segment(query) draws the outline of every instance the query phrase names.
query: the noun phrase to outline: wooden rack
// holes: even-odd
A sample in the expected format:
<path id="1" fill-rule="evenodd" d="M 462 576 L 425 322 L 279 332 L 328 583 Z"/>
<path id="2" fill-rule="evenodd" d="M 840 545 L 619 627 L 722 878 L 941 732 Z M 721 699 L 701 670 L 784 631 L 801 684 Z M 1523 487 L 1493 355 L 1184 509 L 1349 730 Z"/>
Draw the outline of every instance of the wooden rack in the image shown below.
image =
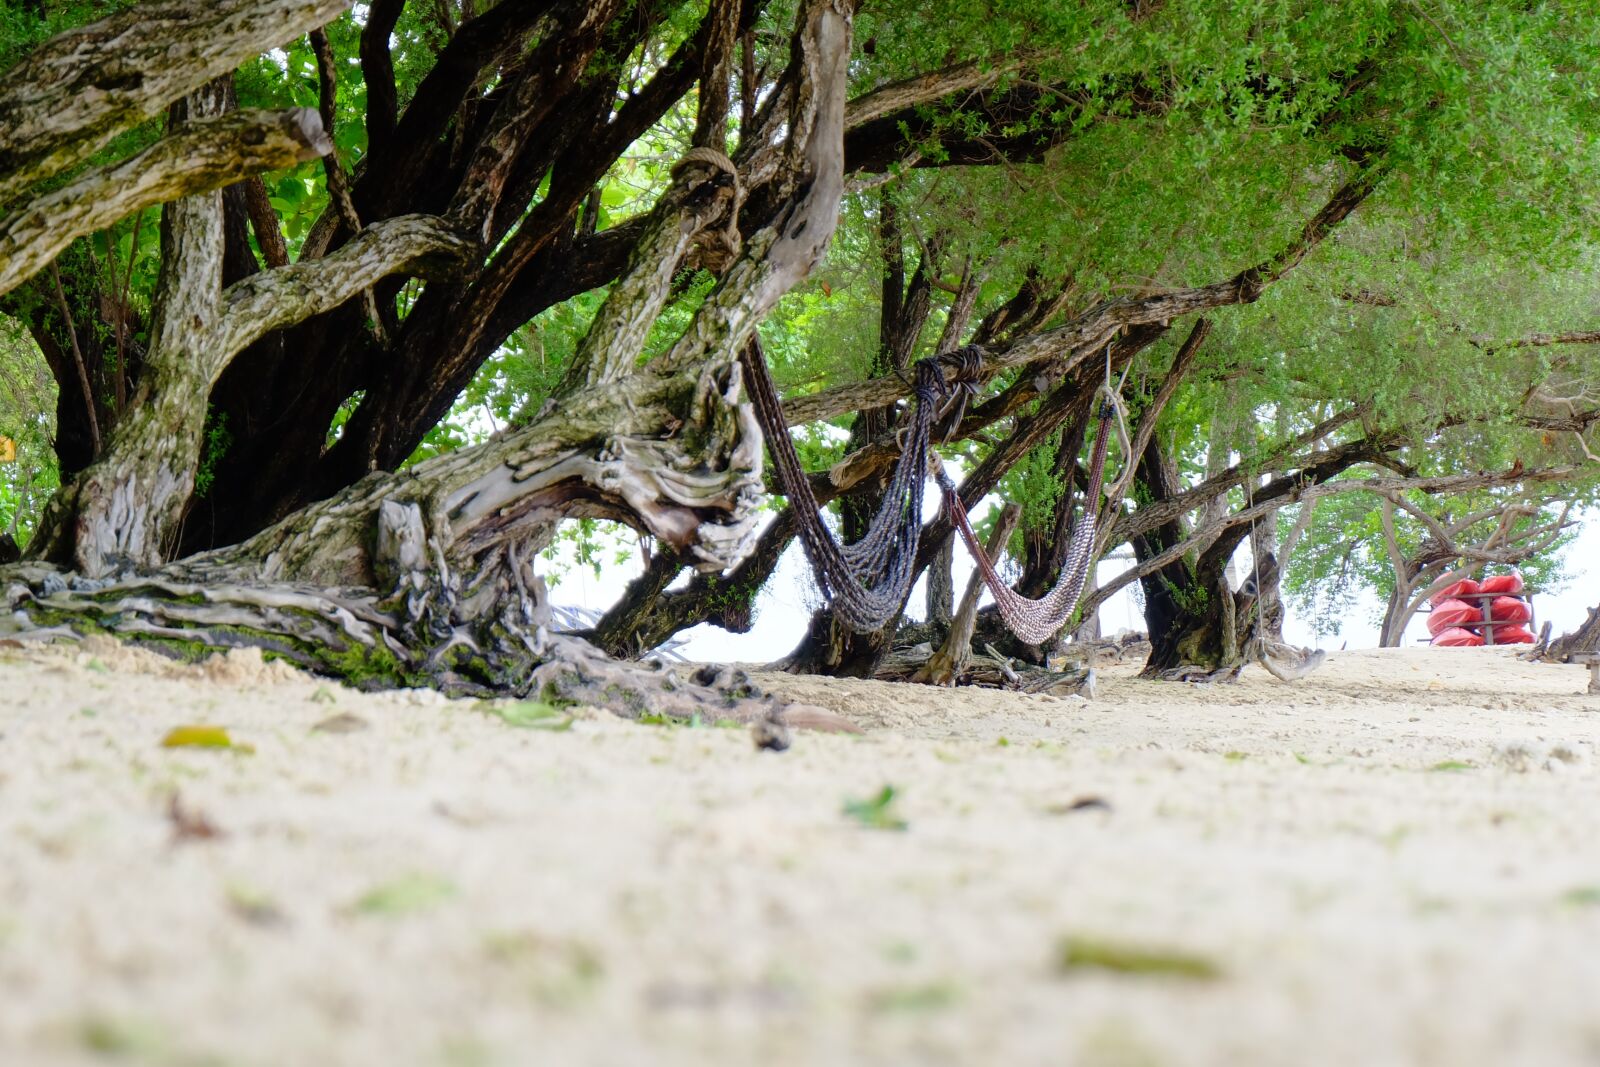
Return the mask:
<path id="1" fill-rule="evenodd" d="M 1452 594 L 1449 599 L 1471 603 L 1476 602 L 1482 616 L 1481 621 L 1462 623 L 1462 627 L 1483 632 L 1485 646 L 1492 646 L 1496 644 L 1494 637 L 1496 629 L 1503 626 L 1525 626 L 1532 632 L 1536 632 L 1536 615 L 1533 610 L 1531 591 L 1525 590 L 1519 593 L 1500 592 Z M 1509 597 L 1528 603 L 1531 615 L 1528 620 L 1514 622 L 1510 621 L 1497 621 L 1491 618 L 1492 601 L 1502 597 Z M 1433 610 L 1430 604 L 1429 613 Z"/>

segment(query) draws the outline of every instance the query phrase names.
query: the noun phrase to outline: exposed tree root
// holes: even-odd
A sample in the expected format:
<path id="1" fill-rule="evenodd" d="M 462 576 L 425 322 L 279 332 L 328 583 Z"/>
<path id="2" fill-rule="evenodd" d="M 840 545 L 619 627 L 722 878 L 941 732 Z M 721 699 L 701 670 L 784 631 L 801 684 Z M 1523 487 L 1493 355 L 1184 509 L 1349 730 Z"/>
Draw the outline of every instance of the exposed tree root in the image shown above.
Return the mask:
<path id="1" fill-rule="evenodd" d="M 991 688 L 1002 688 L 1025 693 L 1080 696 L 1092 699 L 1097 685 L 1095 669 L 1073 664 L 1058 670 L 1019 663 L 995 650 L 992 645 L 985 644 L 983 652 L 972 652 L 943 684 L 957 686 L 970 685 Z M 902 682 L 920 681 L 934 652 L 930 644 L 896 647 L 879 665 L 874 675 L 878 680 Z"/>
<path id="2" fill-rule="evenodd" d="M 392 596 L 380 599 L 369 590 L 333 590 L 283 584 L 194 584 L 159 576 L 90 580 L 34 563 L 0 571 L 5 607 L 0 634 L 26 639 L 74 639 L 101 632 L 182 660 L 199 661 L 230 648 L 255 647 L 268 656 L 363 689 L 431 686 L 450 696 L 523 697 L 604 708 L 627 718 L 729 719 L 758 724 L 772 747 L 784 747 L 787 706 L 760 691 L 741 670 L 706 665 L 681 675 L 661 665 L 618 662 L 577 637 L 550 632 L 541 582 L 517 581 L 522 567 L 507 567 L 498 578 L 474 586 L 468 596 L 402 579 Z M 821 709 L 794 705 L 794 725 L 853 732 L 850 723 Z"/>

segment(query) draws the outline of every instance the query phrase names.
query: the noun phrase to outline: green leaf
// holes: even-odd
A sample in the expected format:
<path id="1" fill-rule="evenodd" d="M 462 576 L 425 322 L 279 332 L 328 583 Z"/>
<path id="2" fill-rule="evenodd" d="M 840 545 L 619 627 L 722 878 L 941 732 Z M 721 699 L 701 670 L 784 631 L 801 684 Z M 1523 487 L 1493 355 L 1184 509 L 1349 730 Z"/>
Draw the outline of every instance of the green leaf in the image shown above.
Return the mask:
<path id="1" fill-rule="evenodd" d="M 432 909 L 457 895 L 457 887 L 450 881 L 440 876 L 424 873 L 411 873 L 373 888 L 359 898 L 352 907 L 356 912 L 369 915 L 395 916 L 415 913 Z"/>
<path id="2" fill-rule="evenodd" d="M 553 704 L 541 701 L 520 701 L 506 704 L 486 704 L 485 709 L 511 726 L 559 732 L 570 730 L 574 722 L 574 717 Z"/>
<path id="3" fill-rule="evenodd" d="M 248 753 L 255 751 L 253 746 L 235 743 L 225 728 L 211 725 L 185 725 L 172 728 L 161 741 L 162 747 L 171 748 L 191 747 L 215 749 L 230 749 L 241 752 Z"/>
<path id="4" fill-rule="evenodd" d="M 893 786 L 885 784 L 875 796 L 862 800 L 848 800 L 843 807 L 843 814 L 870 829 L 904 831 L 909 825 L 893 808 L 897 793 Z"/>
<path id="5" fill-rule="evenodd" d="M 1065 972 L 1097 970 L 1140 976 L 1172 977 L 1193 980 L 1213 980 L 1221 976 L 1221 970 L 1213 961 L 1201 956 L 1181 951 L 1073 936 L 1063 939 L 1059 955 L 1059 966 Z"/>

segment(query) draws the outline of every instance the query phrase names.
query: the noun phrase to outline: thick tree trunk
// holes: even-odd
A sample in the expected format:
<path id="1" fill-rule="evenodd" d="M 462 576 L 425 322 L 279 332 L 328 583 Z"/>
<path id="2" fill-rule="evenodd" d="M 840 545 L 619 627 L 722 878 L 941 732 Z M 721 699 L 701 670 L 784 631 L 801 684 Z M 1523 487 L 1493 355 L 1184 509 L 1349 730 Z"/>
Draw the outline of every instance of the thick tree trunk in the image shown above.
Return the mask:
<path id="1" fill-rule="evenodd" d="M 1185 652 L 1179 647 L 1197 619 L 1203 624 L 1209 614 L 1206 594 L 1200 593 L 1190 558 L 1180 558 L 1141 579 L 1146 626 L 1152 645 L 1152 652 L 1144 673 L 1150 676 L 1181 663 Z M 1177 472 L 1155 439 L 1150 439 L 1139 458 L 1135 479 L 1144 498 L 1154 503 L 1172 498 L 1181 488 Z M 1137 561 L 1144 563 L 1179 545 L 1185 538 L 1185 529 L 1177 517 L 1133 537 L 1132 543 Z"/>
<path id="2" fill-rule="evenodd" d="M 1173 515 L 1173 519 L 1133 538 L 1143 588 L 1152 650 L 1143 675 L 1167 678 L 1219 677 L 1236 673 L 1250 658 L 1258 659 L 1276 676 L 1285 679 L 1303 674 L 1321 662 L 1320 657 L 1282 644 L 1273 629 L 1281 623 L 1268 605 L 1256 612 L 1258 589 L 1276 589 L 1279 580 L 1277 559 L 1265 551 L 1240 591 L 1232 591 L 1225 575 L 1236 548 L 1263 522 L 1271 522 L 1277 507 L 1305 494 L 1329 489 L 1325 483 L 1351 466 L 1373 457 L 1371 442 L 1360 442 L 1316 454 L 1318 462 L 1278 477 L 1257 489 L 1244 508 L 1212 520 L 1192 533 L 1185 531 L 1169 503 L 1181 495 L 1173 465 L 1152 442 L 1147 448 L 1137 474 L 1151 503 L 1140 511 Z"/>
<path id="3" fill-rule="evenodd" d="M 562 517 L 594 515 L 627 521 L 706 571 L 723 571 L 749 553 L 761 490 L 761 437 L 743 390 L 736 356 L 758 321 L 817 262 L 836 224 L 842 186 L 842 134 L 851 16 L 832 0 L 809 0 L 800 11 L 785 109 L 770 120 L 786 137 L 758 136 L 748 165 L 770 167 L 784 192 L 668 352 L 636 370 L 640 337 L 669 297 L 659 280 L 672 274 L 737 206 L 739 182 L 723 156 L 690 154 L 642 229 L 631 269 L 598 315 L 559 401 L 529 425 L 397 474 L 375 472 L 336 496 L 297 512 L 241 544 L 167 564 L 145 576 L 112 575 L 126 562 L 156 564 L 185 480 L 193 478 L 207 390 L 230 358 L 265 333 L 337 306 L 387 273 L 461 255 L 465 243 L 437 219 L 401 218 L 374 224 L 327 257 L 250 276 L 221 291 L 222 211 L 215 193 L 181 202 L 171 212 L 149 375 L 138 404 L 101 460 L 61 499 L 75 505 L 56 540 L 74 544 L 81 572 L 68 578 L 36 565 L 7 588 L 8 607 L 37 632 L 105 630 L 187 652 L 247 644 L 365 684 L 434 684 L 448 691 L 550 694 L 639 713 L 646 705 L 673 712 L 733 705 L 751 688 L 739 678 L 642 682 L 576 642 L 547 634 L 529 556 L 548 528 Z"/>
<path id="4" fill-rule="evenodd" d="M 499 4 L 462 23 L 404 111 L 397 116 L 386 40 L 393 18 L 370 20 L 362 42 L 363 66 L 373 68 L 368 81 L 371 151 L 350 191 L 355 213 L 368 223 L 416 208 L 459 216 L 468 229 L 487 233 L 484 250 L 494 252 L 448 283 L 432 283 L 385 341 L 369 335 L 359 303 L 293 329 L 278 343 L 233 364 L 218 384 L 213 403 L 234 433 L 234 443 L 218 464 L 215 490 L 205 504 L 210 521 L 189 526 L 184 551 L 196 551 L 246 538 L 307 503 L 334 494 L 372 471 L 398 468 L 446 413 L 480 367 L 515 330 L 550 306 L 619 278 L 642 231 L 642 218 L 596 234 L 592 210 L 579 225 L 577 208 L 623 152 L 689 90 L 702 69 L 719 8 L 646 85 L 617 106 L 621 74 L 669 10 L 668 5 L 621 5 L 604 5 L 569 2 L 556 4 Z M 337 212 L 330 211 L 307 238 L 303 259 L 316 259 L 352 237 Z M 500 89 L 479 93 L 516 41 L 527 41 L 528 56 L 500 73 Z M 360 399 L 334 447 L 326 448 L 327 429 L 342 405 Z M 375 289 L 382 317 L 392 318 L 398 286 L 389 283 Z M 736 15 L 746 27 L 765 5 L 746 3 Z M 551 180 L 532 210 L 527 208 L 545 177 Z M 766 219 L 747 212 L 747 234 Z"/>
<path id="5" fill-rule="evenodd" d="M 899 615 L 883 628 L 865 633 L 855 633 L 841 625 L 829 609 L 820 609 L 812 614 L 806 632 L 795 649 L 772 665 L 777 669 L 796 674 L 822 674 L 835 677 L 872 678 L 892 647 L 901 619 Z"/>

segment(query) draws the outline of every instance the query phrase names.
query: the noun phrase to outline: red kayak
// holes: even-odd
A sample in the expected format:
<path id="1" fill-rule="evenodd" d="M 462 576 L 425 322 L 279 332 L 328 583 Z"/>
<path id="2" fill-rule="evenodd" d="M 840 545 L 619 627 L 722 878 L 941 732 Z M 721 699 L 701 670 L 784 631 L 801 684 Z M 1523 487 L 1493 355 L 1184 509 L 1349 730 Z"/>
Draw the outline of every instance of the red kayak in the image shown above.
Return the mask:
<path id="1" fill-rule="evenodd" d="M 1533 633 L 1527 628 L 1521 625 L 1496 627 L 1494 636 L 1496 645 L 1515 644 L 1530 644 L 1535 643 L 1536 639 Z"/>
<path id="2" fill-rule="evenodd" d="M 1508 575 L 1498 575 L 1484 579 L 1479 585 L 1478 592 L 1487 593 L 1519 594 L 1524 591 L 1524 583 L 1520 574 L 1513 573 Z"/>
<path id="3" fill-rule="evenodd" d="M 1500 596 L 1491 601 L 1491 617 L 1495 622 L 1524 623 L 1531 621 L 1531 609 L 1527 602 L 1515 596 Z"/>
<path id="4" fill-rule="evenodd" d="M 1465 595 L 1475 594 L 1481 591 L 1479 583 L 1471 578 L 1461 580 L 1446 587 L 1433 595 L 1430 599 L 1430 605 L 1436 608 L 1446 601 Z"/>
<path id="5" fill-rule="evenodd" d="M 1482 622 L 1481 610 L 1474 605 L 1465 601 L 1450 599 L 1438 603 L 1428 617 L 1427 626 L 1430 633 L 1436 637 L 1444 631 L 1453 627 Z"/>

